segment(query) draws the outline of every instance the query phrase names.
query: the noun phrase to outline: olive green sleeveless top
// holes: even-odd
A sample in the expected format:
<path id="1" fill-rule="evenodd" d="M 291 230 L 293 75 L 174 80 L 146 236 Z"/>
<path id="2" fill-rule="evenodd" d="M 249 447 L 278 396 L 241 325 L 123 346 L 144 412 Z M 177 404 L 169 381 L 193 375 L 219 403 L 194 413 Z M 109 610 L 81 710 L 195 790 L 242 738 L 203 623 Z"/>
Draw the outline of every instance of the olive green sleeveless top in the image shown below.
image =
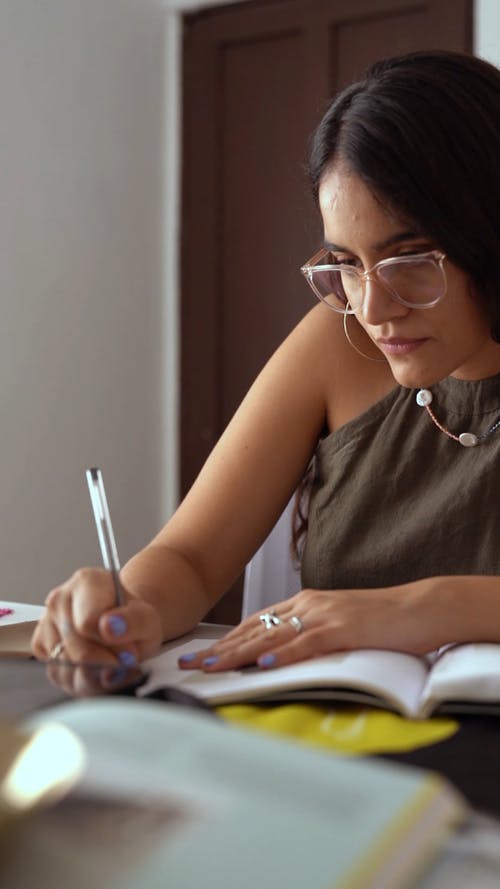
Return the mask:
<path id="1" fill-rule="evenodd" d="M 500 574 L 500 429 L 475 447 L 464 447 L 441 432 L 415 400 L 416 390 L 397 387 L 369 409 L 320 441 L 315 455 L 307 537 L 302 559 L 302 586 L 321 589 L 391 586 L 434 575 Z M 489 429 L 500 416 L 500 374 L 482 381 L 460 381 L 451 377 L 432 387 L 432 408 L 439 422 L 455 434 L 468 431 L 480 434 Z"/>

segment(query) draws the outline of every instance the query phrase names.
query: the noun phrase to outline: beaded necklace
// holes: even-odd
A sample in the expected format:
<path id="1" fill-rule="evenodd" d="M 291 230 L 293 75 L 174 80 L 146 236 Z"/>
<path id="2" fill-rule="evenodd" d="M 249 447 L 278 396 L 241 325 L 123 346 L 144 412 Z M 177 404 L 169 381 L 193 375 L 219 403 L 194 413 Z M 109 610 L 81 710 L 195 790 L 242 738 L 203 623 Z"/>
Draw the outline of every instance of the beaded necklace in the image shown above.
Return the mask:
<path id="1" fill-rule="evenodd" d="M 447 429 L 439 422 L 430 406 L 433 400 L 433 396 L 430 390 L 426 389 L 420 389 L 416 395 L 416 402 L 421 407 L 425 407 L 429 416 L 438 429 L 450 438 L 458 442 L 464 447 L 473 447 L 481 443 L 500 428 L 500 418 L 498 418 L 492 426 L 484 432 L 476 435 L 470 432 L 462 432 L 457 436 Z"/>

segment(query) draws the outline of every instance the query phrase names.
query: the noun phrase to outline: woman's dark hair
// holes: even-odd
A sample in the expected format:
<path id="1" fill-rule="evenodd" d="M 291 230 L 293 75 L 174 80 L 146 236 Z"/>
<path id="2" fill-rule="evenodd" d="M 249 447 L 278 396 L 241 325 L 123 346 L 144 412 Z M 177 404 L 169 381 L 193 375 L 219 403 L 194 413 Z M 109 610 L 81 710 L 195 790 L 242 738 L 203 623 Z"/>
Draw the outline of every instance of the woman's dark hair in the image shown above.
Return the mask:
<path id="1" fill-rule="evenodd" d="M 309 169 L 310 182 L 316 200 L 322 176 L 339 161 L 364 181 L 381 200 L 394 208 L 446 253 L 450 260 L 467 273 L 488 308 L 493 339 L 500 340 L 500 71 L 485 61 L 469 55 L 442 51 L 414 53 L 377 62 L 368 69 L 363 79 L 347 88 L 336 97 L 324 116 L 314 136 Z"/>
<path id="2" fill-rule="evenodd" d="M 483 60 L 466 54 L 441 51 L 424 51 L 386 59 L 372 65 L 361 80 L 348 87 L 333 100 L 314 134 L 309 166 L 309 177 L 316 202 L 322 177 L 338 162 L 359 176 L 381 201 L 395 209 L 418 231 L 433 240 L 449 259 L 466 272 L 485 304 L 490 321 L 492 338 L 500 343 L 500 70 Z M 312 464 L 297 491 L 293 521 L 292 551 L 298 558 L 301 540 L 307 529 L 307 501 L 313 478 Z"/>

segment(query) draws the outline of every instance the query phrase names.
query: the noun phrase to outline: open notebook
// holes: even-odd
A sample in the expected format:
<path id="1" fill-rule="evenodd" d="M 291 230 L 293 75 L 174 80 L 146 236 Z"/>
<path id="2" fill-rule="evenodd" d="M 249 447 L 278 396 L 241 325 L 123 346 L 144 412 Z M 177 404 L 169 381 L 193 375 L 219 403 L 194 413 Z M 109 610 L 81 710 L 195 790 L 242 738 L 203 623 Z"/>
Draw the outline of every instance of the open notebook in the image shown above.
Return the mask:
<path id="1" fill-rule="evenodd" d="M 0 657 L 31 657 L 30 641 L 37 622 L 44 612 L 44 606 L 23 603 L 0 600 Z"/>
<path id="2" fill-rule="evenodd" d="M 146 694 L 161 686 L 175 686 L 200 697 L 212 705 L 240 702 L 310 700 L 345 700 L 391 709 L 409 718 L 425 718 L 433 713 L 454 712 L 500 712 L 500 644 L 479 643 L 450 646 L 439 653 L 423 657 L 385 650 L 361 650 L 330 655 L 275 669 L 265 670 L 252 666 L 239 670 L 208 674 L 198 671 L 180 670 L 177 665 L 179 655 L 205 648 L 224 633 L 224 628 L 211 628 L 207 623 L 191 634 L 166 645 L 160 654 L 144 663 L 152 674 L 138 694 Z"/>

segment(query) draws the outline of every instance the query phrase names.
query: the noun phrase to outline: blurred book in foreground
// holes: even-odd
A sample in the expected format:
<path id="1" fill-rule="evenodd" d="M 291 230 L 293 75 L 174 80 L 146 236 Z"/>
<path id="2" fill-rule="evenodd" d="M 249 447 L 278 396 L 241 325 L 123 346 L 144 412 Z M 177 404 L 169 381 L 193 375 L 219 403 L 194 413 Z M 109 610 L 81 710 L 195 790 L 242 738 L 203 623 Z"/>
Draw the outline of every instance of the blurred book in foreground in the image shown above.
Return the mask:
<path id="1" fill-rule="evenodd" d="M 22 889 L 37 874 L 37 889 L 46 889 L 70 881 L 73 889 L 86 889 L 98 875 L 108 889 L 159 889 L 167 884 L 184 889 L 256 889 L 305 889 L 399 889 L 415 885 L 465 815 L 466 808 L 459 794 L 444 780 L 431 773 L 385 763 L 337 757 L 231 726 L 201 712 L 162 702 L 113 697 L 68 702 L 40 713 L 29 721 L 33 727 L 57 719 L 80 739 L 87 755 L 88 769 L 74 792 L 39 825 L 44 841 L 31 840 L 27 832 L 18 859 L 8 872 L 9 889 Z M 96 847 L 95 824 L 105 824 L 105 842 L 98 857 L 98 874 L 92 871 Z"/>

